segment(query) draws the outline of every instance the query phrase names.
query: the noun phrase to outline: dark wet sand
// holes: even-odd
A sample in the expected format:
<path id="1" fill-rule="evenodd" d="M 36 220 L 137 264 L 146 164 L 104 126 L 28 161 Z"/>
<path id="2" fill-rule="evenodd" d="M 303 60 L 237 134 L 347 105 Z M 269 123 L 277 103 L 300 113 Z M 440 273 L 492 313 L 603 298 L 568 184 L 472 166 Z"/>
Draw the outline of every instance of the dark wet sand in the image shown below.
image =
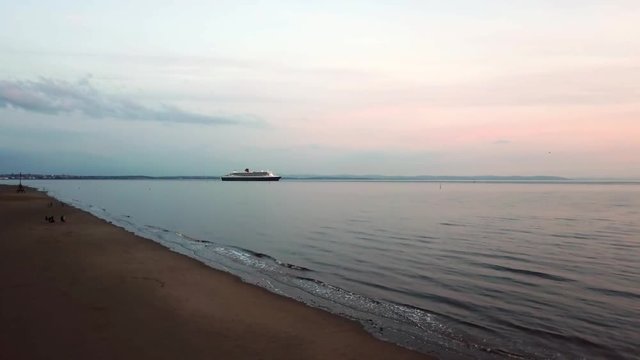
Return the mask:
<path id="1" fill-rule="evenodd" d="M 61 203 L 31 189 L 24 194 L 15 194 L 15 186 L 0 185 L 0 334 L 0 359 L 425 359 L 425 356 L 373 338 L 356 323 L 246 284 L 234 276 L 214 270 L 192 259 L 172 252 L 149 240 L 141 238 L 84 212 Z M 55 215 L 55 223 L 47 223 L 44 216 Z M 66 223 L 60 222 L 60 215 L 65 215 Z"/>

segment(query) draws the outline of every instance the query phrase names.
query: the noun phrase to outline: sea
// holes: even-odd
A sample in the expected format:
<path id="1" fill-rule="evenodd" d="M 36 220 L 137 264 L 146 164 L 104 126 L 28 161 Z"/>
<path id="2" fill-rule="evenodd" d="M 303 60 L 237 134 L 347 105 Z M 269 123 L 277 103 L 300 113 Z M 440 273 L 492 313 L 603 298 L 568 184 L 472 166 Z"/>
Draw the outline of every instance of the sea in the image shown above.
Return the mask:
<path id="1" fill-rule="evenodd" d="M 213 180 L 30 180 L 25 184 L 47 191 L 50 195 L 210 266 L 235 275 L 250 283 L 361 323 L 364 328 L 378 338 L 445 359 L 640 359 L 640 182 L 442 182 L 382 181 L 318 181 L 285 179 L 279 182 L 224 182 Z"/>

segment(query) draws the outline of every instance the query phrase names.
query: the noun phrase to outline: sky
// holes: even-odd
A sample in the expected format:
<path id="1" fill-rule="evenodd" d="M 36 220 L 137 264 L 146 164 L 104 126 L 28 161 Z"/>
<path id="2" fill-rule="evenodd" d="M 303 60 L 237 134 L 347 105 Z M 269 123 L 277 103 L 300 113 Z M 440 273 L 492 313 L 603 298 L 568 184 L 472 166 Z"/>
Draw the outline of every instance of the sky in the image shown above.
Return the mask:
<path id="1" fill-rule="evenodd" d="M 640 178 L 640 1 L 545 0 L 359 1 L 67 1 L 0 0 L 0 173 L 23 172 L 87 175 L 218 175 L 243 168 L 270 169 L 279 174 L 488 175 L 551 175 L 571 177 Z"/>

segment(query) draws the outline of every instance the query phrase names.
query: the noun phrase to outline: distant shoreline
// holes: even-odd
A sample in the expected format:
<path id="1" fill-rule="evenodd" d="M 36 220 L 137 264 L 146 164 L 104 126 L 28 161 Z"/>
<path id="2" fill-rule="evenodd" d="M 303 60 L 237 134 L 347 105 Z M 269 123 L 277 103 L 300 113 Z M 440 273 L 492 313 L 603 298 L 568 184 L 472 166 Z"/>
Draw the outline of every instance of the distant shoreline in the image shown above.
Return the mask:
<path id="1" fill-rule="evenodd" d="M 571 184 L 640 184 L 640 179 L 618 178 L 571 178 L 556 176 L 495 176 L 491 175 L 481 176 L 433 176 L 427 175 L 405 176 L 365 175 L 282 175 L 282 180 L 289 181 L 338 181 L 405 182 L 428 182 L 467 183 L 512 183 Z M 0 180 L 102 180 L 210 180 L 219 181 L 221 176 L 158 176 L 136 175 L 77 175 L 55 174 L 51 175 L 43 174 L 0 174 Z"/>
<path id="2" fill-rule="evenodd" d="M 495 176 L 491 175 L 479 176 L 438 176 L 422 175 L 400 176 L 372 175 L 283 175 L 283 178 L 291 180 L 372 180 L 425 181 L 569 181 L 574 180 L 569 178 L 554 176 Z M 113 175 L 99 176 L 95 175 L 39 174 L 13 174 L 0 174 L 0 179 L 13 179 L 17 180 L 21 178 L 25 180 L 134 180 L 138 179 L 145 180 L 201 180 L 220 179 L 220 176 L 161 176 L 129 175 L 117 176 Z"/>

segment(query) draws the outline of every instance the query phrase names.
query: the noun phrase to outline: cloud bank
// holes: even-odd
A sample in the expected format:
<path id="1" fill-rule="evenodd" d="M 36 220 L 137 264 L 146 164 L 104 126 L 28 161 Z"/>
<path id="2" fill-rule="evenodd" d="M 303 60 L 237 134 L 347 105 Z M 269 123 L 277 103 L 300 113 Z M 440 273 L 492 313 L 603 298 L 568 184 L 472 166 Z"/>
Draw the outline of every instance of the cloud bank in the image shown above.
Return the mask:
<path id="1" fill-rule="evenodd" d="M 240 116 L 235 117 L 215 116 L 206 115 L 189 112 L 173 106 L 163 105 L 158 108 L 151 108 L 128 99 L 103 93 L 93 87 L 86 78 L 74 83 L 60 80 L 41 78 L 36 81 L 12 81 L 0 80 L 0 107 L 18 108 L 28 111 L 53 115 L 73 113 L 79 113 L 92 118 L 112 118 L 126 120 L 137 120 L 196 124 L 219 125 L 248 125 L 256 121 Z"/>

